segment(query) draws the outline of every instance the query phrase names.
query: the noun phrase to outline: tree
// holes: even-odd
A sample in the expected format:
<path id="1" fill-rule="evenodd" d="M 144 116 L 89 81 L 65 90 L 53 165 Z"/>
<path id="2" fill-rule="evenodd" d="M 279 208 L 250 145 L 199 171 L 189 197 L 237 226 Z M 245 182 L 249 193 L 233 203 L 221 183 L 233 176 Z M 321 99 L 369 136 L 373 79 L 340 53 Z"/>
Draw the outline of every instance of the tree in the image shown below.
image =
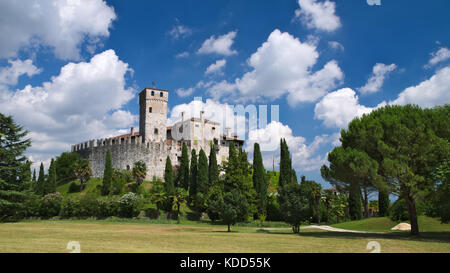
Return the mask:
<path id="1" fill-rule="evenodd" d="M 228 232 L 232 231 L 231 230 L 231 225 L 233 225 L 237 222 L 246 220 L 248 213 L 248 204 L 245 196 L 240 193 L 237 189 L 232 190 L 232 191 L 224 193 L 223 199 L 219 199 L 220 204 L 221 203 L 219 212 L 220 218 L 228 227 Z"/>
<path id="2" fill-rule="evenodd" d="M 44 166 L 42 162 L 41 161 L 38 178 L 35 190 L 35 193 L 42 196 L 46 195 L 45 184 L 45 179 Z"/>
<path id="3" fill-rule="evenodd" d="M 208 166 L 208 160 L 206 155 L 203 149 L 201 149 L 199 153 L 198 167 L 197 184 L 197 188 L 196 186 L 197 192 L 195 198 L 195 206 L 198 211 L 204 212 L 206 209 L 206 202 L 209 188 L 208 177 L 209 179 L 208 171 L 209 173 Z"/>
<path id="4" fill-rule="evenodd" d="M 47 180 L 45 183 L 45 190 L 46 194 L 53 193 L 57 192 L 56 191 L 57 182 L 56 171 L 56 167 L 54 161 L 54 160 L 52 157 L 51 162 L 48 171 L 48 175 Z"/>
<path id="5" fill-rule="evenodd" d="M 28 131 L 24 130 L 20 125 L 16 124 L 11 116 L 5 116 L 0 113 L 0 221 L 11 219 L 16 219 L 22 217 L 25 209 L 24 204 L 29 195 L 29 181 L 31 177 L 31 173 L 29 173 L 30 163 L 24 155 L 25 150 L 31 145 L 31 140 L 26 138 Z"/>
<path id="6" fill-rule="evenodd" d="M 175 192 L 174 182 L 173 175 L 173 169 L 170 157 L 168 156 L 167 155 L 166 161 L 164 177 L 164 189 L 166 193 L 166 194 L 171 195 Z"/>
<path id="7" fill-rule="evenodd" d="M 106 154 L 104 171 L 103 176 L 103 180 L 101 190 L 101 194 L 105 196 L 106 195 L 110 194 L 113 176 L 113 170 L 112 166 L 111 153 L 110 149 L 108 149 Z"/>
<path id="8" fill-rule="evenodd" d="M 303 191 L 302 186 L 298 184 L 289 183 L 281 188 L 279 197 L 280 209 L 283 217 L 287 223 L 291 224 L 294 233 L 299 233 L 300 229 L 301 222 L 306 220 L 308 217 L 309 205 L 309 201 Z"/>
<path id="9" fill-rule="evenodd" d="M 181 162 L 177 173 L 177 177 L 175 183 L 175 187 L 181 187 L 185 189 L 186 190 L 188 190 L 190 180 L 189 175 L 189 161 L 188 150 L 185 142 L 183 142 L 182 147 Z"/>
<path id="10" fill-rule="evenodd" d="M 301 184 L 302 192 L 308 200 L 309 208 L 308 213 L 308 217 L 315 217 L 318 224 L 320 224 L 321 213 L 320 208 L 320 202 L 322 198 L 322 189 L 321 185 L 311 180 L 306 180 L 305 176 L 301 176 Z"/>
<path id="11" fill-rule="evenodd" d="M 34 186 L 37 181 L 36 172 L 35 168 L 33 171 L 33 175 L 32 180 Z"/>
<path id="12" fill-rule="evenodd" d="M 76 164 L 74 168 L 74 171 L 75 175 L 80 182 L 80 192 L 84 190 L 85 186 L 85 185 L 90 178 L 92 174 L 92 169 L 91 171 L 90 163 L 88 159 L 80 158 Z"/>
<path id="13" fill-rule="evenodd" d="M 77 179 L 75 175 L 74 174 L 74 168 L 78 161 L 80 157 L 79 153 L 74 152 L 68 153 L 70 152 L 63 152 L 61 155 L 57 156 L 55 162 L 56 170 L 57 184 L 59 185 L 67 183 Z"/>
<path id="14" fill-rule="evenodd" d="M 350 147 L 364 152 L 379 164 L 378 174 L 383 177 L 382 182 L 383 186 L 406 201 L 411 221 L 411 234 L 418 235 L 419 229 L 417 220 L 416 201 L 419 191 L 433 187 L 433 180 L 428 178 L 436 165 L 448 156 L 450 149 L 448 141 L 444 136 L 448 130 L 449 107 L 442 108 L 435 110 L 424 110 L 414 105 L 396 106 L 385 106 L 359 118 L 355 118 L 349 125 L 347 130 L 341 130 L 341 141 L 344 148 Z M 443 124 L 444 128 L 440 128 L 435 124 Z"/>
<path id="15" fill-rule="evenodd" d="M 268 185 L 266 172 L 264 167 L 261 153 L 259 144 L 255 142 L 254 146 L 253 163 L 253 185 L 255 190 L 257 194 L 257 203 L 258 215 L 263 216 L 267 215 L 267 193 Z"/>
<path id="16" fill-rule="evenodd" d="M 210 149 L 209 160 L 208 180 L 208 183 L 210 187 L 217 184 L 219 181 L 219 173 L 216 156 L 216 148 L 214 144 L 212 144 Z M 230 147 L 234 144 L 230 143 Z"/>
<path id="17" fill-rule="evenodd" d="M 172 210 L 176 210 L 176 215 L 178 223 L 180 222 L 180 216 L 181 212 L 180 211 L 181 205 L 186 203 L 188 195 L 186 190 L 183 188 L 176 188 L 176 189 L 172 197 Z"/>
<path id="18" fill-rule="evenodd" d="M 132 172 L 134 178 L 139 186 L 142 184 L 147 174 L 147 169 L 146 165 L 144 161 L 140 160 L 140 161 L 135 162 L 133 167 Z"/>
<path id="19" fill-rule="evenodd" d="M 198 170 L 198 163 L 196 151 L 195 149 L 192 149 L 191 154 L 191 160 L 190 173 L 190 177 L 189 194 L 190 200 L 194 200 L 197 193 Z"/>
<path id="20" fill-rule="evenodd" d="M 378 198 L 379 212 L 379 216 L 383 217 L 384 216 L 388 216 L 389 214 L 389 207 L 390 203 L 389 196 L 389 192 L 386 190 L 379 190 Z"/>
<path id="21" fill-rule="evenodd" d="M 289 184 L 293 181 L 292 176 L 292 164 L 289 151 L 288 146 L 285 139 L 281 139 L 280 142 L 280 173 L 279 184 L 279 188 L 281 188 L 285 185 Z"/>

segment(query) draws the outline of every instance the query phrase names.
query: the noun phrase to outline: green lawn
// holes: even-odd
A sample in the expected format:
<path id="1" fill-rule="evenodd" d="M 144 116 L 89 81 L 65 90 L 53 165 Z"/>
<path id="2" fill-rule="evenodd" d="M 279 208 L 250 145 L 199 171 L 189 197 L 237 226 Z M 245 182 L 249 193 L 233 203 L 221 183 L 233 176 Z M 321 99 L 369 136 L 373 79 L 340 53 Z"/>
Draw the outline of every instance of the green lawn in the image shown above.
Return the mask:
<path id="1" fill-rule="evenodd" d="M 387 217 L 375 217 L 373 218 L 363 219 L 363 220 L 347 222 L 331 225 L 333 227 L 351 230 L 365 231 L 380 232 L 394 232 L 390 229 L 399 223 L 393 221 Z M 420 232 L 450 232 L 450 224 L 441 224 L 439 219 L 423 216 L 419 216 L 418 219 Z M 395 231 L 400 232 L 402 231 Z"/>
<path id="2" fill-rule="evenodd" d="M 0 252 L 69 252 L 66 248 L 68 241 L 76 241 L 80 242 L 82 252 L 361 252 L 365 254 L 368 241 L 376 241 L 380 243 L 382 252 L 450 252 L 450 232 L 424 232 L 421 238 L 410 237 L 407 233 L 394 233 L 386 235 L 376 235 L 330 232 L 315 230 L 301 230 L 301 234 L 292 234 L 289 228 L 274 228 L 266 231 L 256 227 L 235 226 L 232 233 L 226 232 L 226 227 L 222 225 L 213 225 L 205 223 L 183 222 L 179 225 L 173 223 L 167 224 L 158 224 L 154 221 L 126 220 L 38 220 L 0 224 Z"/>

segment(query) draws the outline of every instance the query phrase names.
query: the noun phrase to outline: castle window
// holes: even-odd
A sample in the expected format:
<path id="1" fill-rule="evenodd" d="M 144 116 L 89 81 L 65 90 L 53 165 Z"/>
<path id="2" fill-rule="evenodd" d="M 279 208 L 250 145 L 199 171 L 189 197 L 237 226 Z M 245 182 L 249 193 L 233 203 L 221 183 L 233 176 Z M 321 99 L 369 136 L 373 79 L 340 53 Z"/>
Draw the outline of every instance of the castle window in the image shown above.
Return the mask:
<path id="1" fill-rule="evenodd" d="M 126 168 L 128 169 L 126 170 L 130 170 L 130 166 L 128 164 Z"/>
<path id="2" fill-rule="evenodd" d="M 214 127 L 212 127 L 213 132 L 216 128 Z"/>
<path id="3" fill-rule="evenodd" d="M 158 129 L 156 127 L 154 130 L 154 134 L 157 135 L 158 133 Z"/>
<path id="4" fill-rule="evenodd" d="M 151 96 L 154 96 L 154 91 L 151 91 Z"/>
<path id="5" fill-rule="evenodd" d="M 163 97 L 163 92 L 160 92 L 160 97 Z"/>
<path id="6" fill-rule="evenodd" d="M 149 107 L 149 113 L 152 113 L 152 107 Z"/>
<path id="7" fill-rule="evenodd" d="M 183 126 L 180 126 L 179 129 L 179 133 L 183 133 Z"/>

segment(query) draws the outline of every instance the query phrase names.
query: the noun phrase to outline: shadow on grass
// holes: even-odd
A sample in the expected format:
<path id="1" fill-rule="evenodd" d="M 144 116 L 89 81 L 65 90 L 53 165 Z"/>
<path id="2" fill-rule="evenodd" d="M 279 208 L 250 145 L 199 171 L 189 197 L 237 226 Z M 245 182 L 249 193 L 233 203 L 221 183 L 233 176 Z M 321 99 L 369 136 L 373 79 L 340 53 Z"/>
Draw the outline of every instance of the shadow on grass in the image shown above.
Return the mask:
<path id="1" fill-rule="evenodd" d="M 366 238 L 377 239 L 388 239 L 409 240 L 425 242 L 431 242 L 450 243 L 450 232 L 421 232 L 419 236 L 413 236 L 406 232 L 396 232 L 384 234 L 370 234 L 358 233 L 344 232 L 322 231 L 307 231 L 301 230 L 298 235 L 303 237 L 326 238 L 339 238 L 352 240 L 353 239 L 362 239 Z M 282 234 L 286 235 L 288 233 L 274 230 L 264 230 L 263 229 L 256 231 L 258 232 L 270 234 Z"/>

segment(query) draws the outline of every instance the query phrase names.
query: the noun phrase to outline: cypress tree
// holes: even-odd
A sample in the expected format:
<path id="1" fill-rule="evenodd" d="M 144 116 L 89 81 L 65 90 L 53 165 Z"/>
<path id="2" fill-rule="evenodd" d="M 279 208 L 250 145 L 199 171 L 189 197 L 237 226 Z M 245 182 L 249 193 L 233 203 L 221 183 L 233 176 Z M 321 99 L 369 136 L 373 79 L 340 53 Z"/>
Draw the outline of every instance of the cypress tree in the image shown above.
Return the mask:
<path id="1" fill-rule="evenodd" d="M 48 176 L 47 180 L 45 184 L 45 194 L 52 193 L 56 192 L 56 180 L 57 182 L 56 173 L 56 167 L 54 161 L 54 160 L 52 157 L 51 162 L 48 171 Z"/>
<path id="2" fill-rule="evenodd" d="M 294 184 L 298 184 L 297 174 L 296 173 L 295 169 L 292 169 L 291 180 L 292 178 L 292 183 Z"/>
<path id="3" fill-rule="evenodd" d="M 35 168 L 33 171 L 33 175 L 32 180 L 34 186 L 34 183 L 38 182 L 37 181 L 36 172 Z"/>
<path id="4" fill-rule="evenodd" d="M 170 195 L 174 194 L 175 190 L 174 183 L 173 174 L 173 170 L 171 160 L 169 156 L 167 156 L 166 161 L 164 177 L 164 189 L 166 193 L 166 194 Z"/>
<path id="5" fill-rule="evenodd" d="M 196 150 L 194 149 L 192 149 L 191 153 L 191 157 L 190 176 L 189 195 L 191 199 L 192 200 L 195 196 L 197 193 L 197 189 L 198 171 L 198 167 Z"/>
<path id="6" fill-rule="evenodd" d="M 208 160 L 206 155 L 203 149 L 201 149 L 199 153 L 198 165 L 197 186 L 197 193 L 202 193 L 205 197 L 207 193 L 209 188 L 209 183 L 208 181 L 209 177 L 208 172 L 209 174 L 208 165 Z"/>
<path id="7" fill-rule="evenodd" d="M 182 147 L 182 152 L 180 166 L 178 172 L 175 186 L 185 188 L 183 189 L 188 190 L 190 180 L 189 177 L 189 159 L 187 146 L 185 142 L 183 142 Z"/>
<path id="8" fill-rule="evenodd" d="M 349 201 L 348 199 L 349 207 L 349 212 L 351 220 L 360 220 L 362 217 L 362 198 L 359 183 L 353 182 L 354 183 L 350 183 L 349 190 Z"/>
<path id="9" fill-rule="evenodd" d="M 103 178 L 103 180 L 101 190 L 101 194 L 104 195 L 104 196 L 109 194 L 111 188 L 113 175 L 112 162 L 110 149 L 108 149 L 106 154 L 104 171 Z"/>
<path id="10" fill-rule="evenodd" d="M 208 176 L 209 174 L 208 181 L 209 187 L 211 187 L 218 184 L 219 178 L 219 174 L 217 162 L 215 149 L 215 145 L 213 143 L 211 146 L 209 158 L 209 165 Z"/>
<path id="11" fill-rule="evenodd" d="M 268 186 L 266 172 L 264 168 L 262 157 L 259 144 L 255 142 L 254 146 L 253 163 L 253 185 L 255 190 L 257 194 L 257 206 L 259 215 L 266 215 L 267 195 L 267 188 Z"/>
<path id="12" fill-rule="evenodd" d="M 45 176 L 43 163 L 41 161 L 40 168 L 37 182 L 36 189 L 36 193 L 43 196 L 46 194 L 45 189 Z"/>
<path id="13" fill-rule="evenodd" d="M 280 144 L 280 171 L 279 186 L 280 188 L 292 182 L 292 167 L 290 155 L 288 147 L 286 142 L 285 139 L 281 139 Z"/>
<path id="14" fill-rule="evenodd" d="M 378 200 L 379 206 L 379 216 L 388 216 L 389 214 L 389 206 L 390 202 L 389 197 L 389 192 L 384 190 L 379 190 Z"/>

